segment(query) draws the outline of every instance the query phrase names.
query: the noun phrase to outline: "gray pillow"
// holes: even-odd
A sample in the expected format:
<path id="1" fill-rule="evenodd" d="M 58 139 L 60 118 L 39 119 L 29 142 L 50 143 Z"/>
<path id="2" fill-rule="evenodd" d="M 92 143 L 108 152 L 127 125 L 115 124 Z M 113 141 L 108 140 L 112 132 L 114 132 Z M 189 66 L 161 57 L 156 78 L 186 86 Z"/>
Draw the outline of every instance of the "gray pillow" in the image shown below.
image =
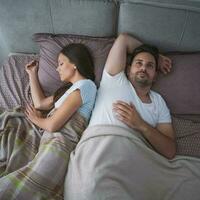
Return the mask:
<path id="1" fill-rule="evenodd" d="M 167 55 L 172 59 L 173 65 L 172 72 L 167 75 L 159 74 L 158 79 L 153 88 L 154 90 L 158 92 L 163 96 L 167 103 L 169 107 L 172 114 L 200 114 L 200 57 L 200 53 L 182 54 L 175 54 Z"/>
<path id="2" fill-rule="evenodd" d="M 57 58 L 58 54 L 63 47 L 71 43 L 82 43 L 86 45 L 89 49 L 92 55 L 94 61 L 95 73 L 96 77 L 95 81 L 97 85 L 99 84 L 106 59 L 114 41 L 114 38 L 100 38 L 85 36 L 72 35 L 64 34 L 57 34 L 57 35 L 45 33 L 37 33 L 33 35 L 33 39 L 39 46 L 40 50 L 39 69 L 38 74 L 40 83 L 44 91 L 48 95 L 54 93 L 57 89 L 63 85 L 63 84 L 60 80 L 58 73 L 56 72 L 57 62 Z"/>

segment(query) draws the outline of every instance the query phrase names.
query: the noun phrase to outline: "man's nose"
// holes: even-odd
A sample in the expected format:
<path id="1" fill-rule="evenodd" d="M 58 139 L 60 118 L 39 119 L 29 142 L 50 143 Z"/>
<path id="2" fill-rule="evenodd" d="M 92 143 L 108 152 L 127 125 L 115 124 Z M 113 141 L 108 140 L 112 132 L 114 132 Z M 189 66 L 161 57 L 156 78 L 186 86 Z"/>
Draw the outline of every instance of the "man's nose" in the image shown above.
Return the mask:
<path id="1" fill-rule="evenodd" d="M 146 69 L 146 65 L 144 63 L 141 67 L 141 68 L 144 72 Z"/>

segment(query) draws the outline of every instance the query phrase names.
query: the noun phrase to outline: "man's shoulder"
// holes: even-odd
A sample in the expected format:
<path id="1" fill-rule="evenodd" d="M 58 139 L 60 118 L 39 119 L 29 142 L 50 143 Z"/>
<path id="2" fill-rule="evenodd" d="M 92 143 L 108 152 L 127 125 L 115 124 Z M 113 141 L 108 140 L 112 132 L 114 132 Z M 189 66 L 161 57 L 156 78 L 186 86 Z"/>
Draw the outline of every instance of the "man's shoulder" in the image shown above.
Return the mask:
<path id="1" fill-rule="evenodd" d="M 153 90 L 150 90 L 150 93 L 155 96 L 161 97 L 161 95 L 157 92 Z"/>
<path id="2" fill-rule="evenodd" d="M 114 74 L 114 75 L 107 72 L 105 68 L 103 71 L 101 82 L 101 84 L 104 83 L 109 83 L 109 82 L 113 84 L 125 84 L 123 83 L 128 81 L 128 80 L 126 76 L 124 71 L 118 72 L 120 73 Z"/>
<path id="3" fill-rule="evenodd" d="M 162 96 L 162 95 L 155 91 L 151 90 L 150 89 L 150 94 L 154 99 L 159 100 L 164 100 Z"/>

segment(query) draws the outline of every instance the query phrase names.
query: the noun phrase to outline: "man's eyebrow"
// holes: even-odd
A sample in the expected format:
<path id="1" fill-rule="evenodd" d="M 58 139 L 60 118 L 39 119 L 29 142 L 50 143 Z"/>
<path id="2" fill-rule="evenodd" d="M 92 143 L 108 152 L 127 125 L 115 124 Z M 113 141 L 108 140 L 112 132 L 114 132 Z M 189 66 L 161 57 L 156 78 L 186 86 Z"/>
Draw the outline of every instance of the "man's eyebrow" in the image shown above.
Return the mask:
<path id="1" fill-rule="evenodd" d="M 135 61 L 144 61 L 141 59 L 135 59 Z M 148 61 L 148 63 L 155 64 L 154 62 Z"/>
<path id="2" fill-rule="evenodd" d="M 141 59 L 134 59 L 137 61 L 144 61 Z"/>

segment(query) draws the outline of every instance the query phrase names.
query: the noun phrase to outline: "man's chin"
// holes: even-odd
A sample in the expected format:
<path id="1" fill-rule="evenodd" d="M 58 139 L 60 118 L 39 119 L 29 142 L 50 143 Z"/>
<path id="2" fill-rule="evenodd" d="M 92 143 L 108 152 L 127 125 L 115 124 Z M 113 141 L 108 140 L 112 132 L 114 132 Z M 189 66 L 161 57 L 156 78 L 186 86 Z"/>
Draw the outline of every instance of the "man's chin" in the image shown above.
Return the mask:
<path id="1" fill-rule="evenodd" d="M 137 83 L 142 86 L 144 87 L 149 86 L 153 85 L 152 84 L 152 82 L 146 79 L 137 79 L 136 82 Z"/>
<path id="2" fill-rule="evenodd" d="M 148 82 L 148 79 L 145 77 L 138 77 L 137 76 L 136 81 L 139 82 L 143 83 Z"/>

